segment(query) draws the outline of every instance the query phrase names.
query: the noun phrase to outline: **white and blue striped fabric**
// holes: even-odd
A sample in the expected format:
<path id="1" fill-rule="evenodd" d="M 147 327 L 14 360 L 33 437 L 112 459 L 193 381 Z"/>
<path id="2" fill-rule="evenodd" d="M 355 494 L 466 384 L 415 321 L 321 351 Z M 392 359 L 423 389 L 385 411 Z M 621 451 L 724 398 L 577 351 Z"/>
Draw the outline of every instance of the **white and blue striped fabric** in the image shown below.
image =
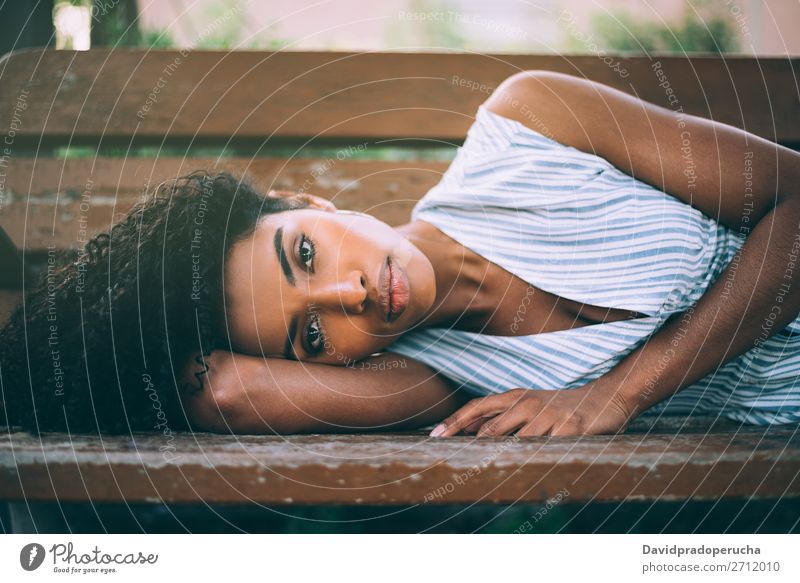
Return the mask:
<path id="1" fill-rule="evenodd" d="M 693 207 L 620 171 L 605 159 L 559 143 L 518 122 L 499 115 L 481 106 L 462 146 L 441 181 L 416 204 L 411 217 L 430 223 L 452 238 L 535 287 L 578 302 L 641 312 L 648 317 L 523 336 L 499 336 L 441 328 L 419 328 L 408 332 L 386 350 L 424 362 L 477 396 L 497 393 L 520 387 L 553 390 L 576 388 L 605 374 L 661 327 L 670 314 L 681 313 L 682 319 L 731 261 L 745 239 Z M 709 375 L 648 409 L 644 414 L 719 415 L 741 422 L 759 424 L 800 422 L 800 315 L 791 324 Z"/>

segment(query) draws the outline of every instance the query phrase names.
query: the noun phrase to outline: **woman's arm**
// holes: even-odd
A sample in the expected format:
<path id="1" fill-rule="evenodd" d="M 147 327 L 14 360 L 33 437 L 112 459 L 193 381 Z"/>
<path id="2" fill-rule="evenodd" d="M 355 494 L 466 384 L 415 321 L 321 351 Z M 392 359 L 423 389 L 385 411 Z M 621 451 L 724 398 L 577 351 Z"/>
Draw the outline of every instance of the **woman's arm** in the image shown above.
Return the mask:
<path id="1" fill-rule="evenodd" d="M 637 414 L 714 372 L 717 368 L 749 350 L 793 321 L 800 311 L 800 268 L 797 264 L 800 233 L 800 153 L 733 127 L 676 111 L 650 104 L 598 83 L 558 73 L 531 71 L 518 74 L 505 81 L 484 104 L 488 109 L 526 125 L 566 145 L 601 156 L 625 172 L 686 202 L 747 237 L 738 255 L 691 310 L 666 322 L 648 341 L 629 354 L 607 374 L 570 395 L 545 395 L 540 391 L 519 392 L 515 395 L 489 397 L 472 403 L 444 421 L 443 435 L 452 435 L 480 415 L 489 416 L 503 410 L 506 416 L 493 418 L 479 434 L 495 435 L 528 418 L 522 435 L 604 433 L 624 428 Z"/>
<path id="2" fill-rule="evenodd" d="M 528 71 L 512 76 L 502 83 L 484 104 L 489 110 L 517 121 L 564 144 L 604 158 L 626 173 L 672 195 L 732 229 L 748 232 L 777 205 L 800 198 L 797 189 L 800 182 L 800 153 L 734 127 L 685 113 L 680 109 L 670 110 L 641 100 L 603 84 L 572 76 L 546 71 Z"/>
<path id="3" fill-rule="evenodd" d="M 420 427 L 436 422 L 462 405 L 467 399 L 452 383 L 422 363 L 396 354 L 384 353 L 347 367 L 257 357 L 217 350 L 204 359 L 208 373 L 195 376 L 205 368 L 192 358 L 184 371 L 182 382 L 198 388 L 198 378 L 204 379 L 201 390 L 186 390 L 182 400 L 192 424 L 199 429 L 217 432 L 252 433 L 266 433 L 337 432 L 410 428 Z"/>

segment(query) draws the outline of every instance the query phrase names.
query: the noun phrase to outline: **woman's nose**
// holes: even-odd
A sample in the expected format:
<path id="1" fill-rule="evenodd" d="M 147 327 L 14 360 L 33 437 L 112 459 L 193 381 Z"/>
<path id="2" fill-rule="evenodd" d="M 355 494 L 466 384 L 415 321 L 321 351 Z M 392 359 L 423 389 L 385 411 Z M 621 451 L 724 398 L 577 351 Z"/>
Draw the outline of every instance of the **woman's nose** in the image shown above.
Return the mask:
<path id="1" fill-rule="evenodd" d="M 367 295 L 366 282 L 362 272 L 358 271 L 351 271 L 346 277 L 336 280 L 312 290 L 312 296 L 311 301 L 316 305 L 328 307 L 333 309 L 342 308 L 347 312 L 357 314 L 364 311 Z"/>

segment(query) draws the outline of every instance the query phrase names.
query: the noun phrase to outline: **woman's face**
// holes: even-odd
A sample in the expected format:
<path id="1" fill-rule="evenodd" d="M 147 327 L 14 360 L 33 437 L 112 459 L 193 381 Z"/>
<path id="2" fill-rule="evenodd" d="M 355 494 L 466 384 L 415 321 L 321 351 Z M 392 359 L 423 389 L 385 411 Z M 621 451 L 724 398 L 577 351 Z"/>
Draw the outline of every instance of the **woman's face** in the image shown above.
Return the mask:
<path id="1" fill-rule="evenodd" d="M 420 320 L 433 304 L 436 292 L 433 266 L 421 251 L 386 223 L 371 217 L 310 208 L 265 215 L 259 222 L 252 236 L 235 244 L 230 250 L 225 269 L 225 286 L 229 333 L 235 350 L 250 354 L 281 357 L 332 364 L 346 365 L 370 355 L 389 345 Z"/>

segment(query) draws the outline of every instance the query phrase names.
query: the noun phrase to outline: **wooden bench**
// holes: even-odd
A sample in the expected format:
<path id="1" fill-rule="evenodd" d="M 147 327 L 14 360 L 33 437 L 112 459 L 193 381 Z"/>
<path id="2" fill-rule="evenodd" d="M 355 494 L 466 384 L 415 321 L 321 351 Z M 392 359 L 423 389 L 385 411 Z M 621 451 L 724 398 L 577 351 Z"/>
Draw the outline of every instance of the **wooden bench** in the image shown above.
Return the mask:
<path id="1" fill-rule="evenodd" d="M 2 160 L 0 223 L 14 245 L 0 246 L 5 286 L 20 286 L 23 264 L 29 281 L 51 249 L 75 248 L 86 233 L 107 229 L 149 186 L 199 168 L 247 172 L 260 189 L 306 190 L 333 199 L 339 207 L 369 211 L 392 225 L 405 222 L 415 201 L 436 183 L 482 102 L 505 77 L 524 69 L 546 69 L 586 76 L 673 109 L 675 97 L 684 111 L 726 122 L 795 148 L 800 142 L 796 59 L 705 58 L 619 58 L 625 77 L 594 57 L 453 54 L 290 52 L 238 52 L 95 50 L 83 52 L 32 50 L 9 54 L 0 64 L 0 122 L 4 138 L 11 138 Z M 0 499 L 10 501 L 176 502 L 302 504 L 404 504 L 544 502 L 566 488 L 572 502 L 800 497 L 800 438 L 796 426 L 752 427 L 717 418 L 639 417 L 623 436 L 428 440 L 426 431 L 355 435 L 234 436 L 180 433 L 169 457 L 160 450 L 164 436 L 152 434 L 99 438 L 79 435 L 46 434 L 40 439 L 8 427 L 0 434 Z M 19 299 L 19 289 L 4 290 L 2 309 L 6 311 Z"/>

